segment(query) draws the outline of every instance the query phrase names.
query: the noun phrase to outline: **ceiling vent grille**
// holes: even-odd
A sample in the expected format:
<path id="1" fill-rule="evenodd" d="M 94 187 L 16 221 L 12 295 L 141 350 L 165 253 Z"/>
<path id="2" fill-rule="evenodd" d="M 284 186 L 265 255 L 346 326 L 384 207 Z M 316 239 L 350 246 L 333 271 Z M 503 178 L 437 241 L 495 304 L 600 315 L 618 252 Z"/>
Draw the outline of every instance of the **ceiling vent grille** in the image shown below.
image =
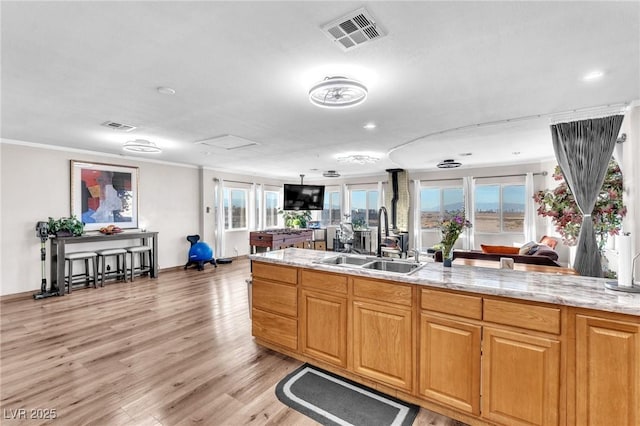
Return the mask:
<path id="1" fill-rule="evenodd" d="M 111 121 L 106 121 L 102 123 L 101 124 L 101 125 L 109 128 L 121 131 L 128 132 L 132 131 L 132 130 L 136 129 L 136 127 L 131 125 L 124 124 Z"/>
<path id="2" fill-rule="evenodd" d="M 377 39 L 385 35 L 384 31 L 379 27 L 370 13 L 365 8 L 361 8 L 346 15 L 327 24 L 322 27 L 323 32 L 332 40 L 338 44 L 344 51 L 350 50 Z"/>

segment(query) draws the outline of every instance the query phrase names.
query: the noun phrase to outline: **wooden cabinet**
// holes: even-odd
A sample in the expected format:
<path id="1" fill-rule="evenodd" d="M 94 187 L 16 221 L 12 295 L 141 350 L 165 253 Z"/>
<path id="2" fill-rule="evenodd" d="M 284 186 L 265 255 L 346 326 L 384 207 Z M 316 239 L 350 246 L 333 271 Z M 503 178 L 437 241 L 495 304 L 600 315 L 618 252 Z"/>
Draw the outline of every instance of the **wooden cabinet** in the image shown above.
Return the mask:
<path id="1" fill-rule="evenodd" d="M 353 346 L 354 372 L 378 381 L 404 389 L 410 390 L 412 386 L 412 347 L 412 314 L 410 309 L 393 306 L 361 301 L 353 301 Z"/>
<path id="2" fill-rule="evenodd" d="M 311 357 L 343 368 L 347 368 L 347 314 L 348 310 L 347 287 L 347 278 L 343 275 L 324 273 L 302 269 L 300 277 L 301 288 L 300 303 L 300 340 L 302 353 Z"/>
<path id="3" fill-rule="evenodd" d="M 389 385 L 406 390 L 413 390 L 414 334 L 415 327 L 413 319 L 413 289 L 410 285 L 380 280 L 361 278 L 353 278 L 353 291 L 354 299 L 352 304 L 353 326 L 353 366 L 354 372 Z"/>
<path id="4" fill-rule="evenodd" d="M 317 362 L 329 370 L 397 394 L 423 406 L 473 424 L 577 426 L 640 426 L 640 317 L 488 295 L 483 295 L 359 276 L 253 261 L 253 332 L 258 342 L 304 361 Z"/>
<path id="5" fill-rule="evenodd" d="M 301 350 L 304 354 L 340 367 L 347 367 L 347 297 L 334 296 L 304 289 L 301 292 Z"/>
<path id="6" fill-rule="evenodd" d="M 297 268 L 253 262 L 252 267 L 252 333 L 255 337 L 286 348 L 296 350 L 298 346 L 298 325 Z"/>
<path id="7" fill-rule="evenodd" d="M 603 425 L 632 426 L 640 424 L 640 323 L 622 321 L 586 315 L 576 315 L 576 337 L 575 372 L 576 376 L 575 423 L 579 425 L 592 426 Z"/>
<path id="8" fill-rule="evenodd" d="M 419 370 L 419 392 L 422 396 L 472 414 L 480 415 L 480 364 L 481 326 L 457 320 L 443 318 L 423 312 L 420 317 Z"/>
<path id="9" fill-rule="evenodd" d="M 559 421 L 560 350 L 560 342 L 554 339 L 536 336 L 484 326 L 483 332 L 482 383 L 482 417 L 506 425 L 557 425 Z"/>
<path id="10" fill-rule="evenodd" d="M 419 395 L 468 413 L 476 415 L 480 415 L 480 385 L 481 337 L 482 297 L 422 288 L 420 292 L 420 305 L 422 309 L 419 322 L 419 344 L 418 357 L 419 361 L 418 388 Z"/>

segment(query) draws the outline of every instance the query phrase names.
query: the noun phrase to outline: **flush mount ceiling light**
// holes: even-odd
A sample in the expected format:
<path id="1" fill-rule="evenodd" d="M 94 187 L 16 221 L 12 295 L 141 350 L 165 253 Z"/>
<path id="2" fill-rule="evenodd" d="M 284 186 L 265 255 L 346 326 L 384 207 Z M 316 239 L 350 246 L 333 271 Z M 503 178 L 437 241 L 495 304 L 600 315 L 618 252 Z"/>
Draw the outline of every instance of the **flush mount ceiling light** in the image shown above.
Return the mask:
<path id="1" fill-rule="evenodd" d="M 355 80 L 344 77 L 337 76 L 335 77 L 327 77 L 322 81 L 315 84 L 309 91 L 309 99 L 315 105 L 327 108 L 343 108 L 355 106 L 365 101 L 368 95 L 368 91 L 365 85 Z"/>
<path id="2" fill-rule="evenodd" d="M 134 140 L 128 141 L 124 143 L 123 148 L 126 151 L 140 153 L 161 153 L 162 151 L 156 144 L 150 141 L 141 139 Z"/>
<path id="3" fill-rule="evenodd" d="M 175 89 L 174 89 L 170 87 L 161 86 L 157 88 L 158 93 L 166 95 L 173 95 L 176 93 Z"/>
<path id="4" fill-rule="evenodd" d="M 595 70 L 583 76 L 583 81 L 589 82 L 598 80 L 603 77 L 604 73 L 599 70 Z"/>
<path id="5" fill-rule="evenodd" d="M 375 163 L 381 159 L 370 155 L 360 154 L 352 154 L 350 155 L 336 157 L 339 162 L 353 163 L 356 164 L 371 164 Z"/>
<path id="6" fill-rule="evenodd" d="M 336 178 L 341 176 L 337 171 L 333 170 L 330 170 L 323 172 L 323 176 L 329 178 Z"/>
<path id="7" fill-rule="evenodd" d="M 437 164 L 438 169 L 439 168 L 445 169 L 452 168 L 456 168 L 461 166 L 462 164 L 452 159 L 447 159 Z"/>

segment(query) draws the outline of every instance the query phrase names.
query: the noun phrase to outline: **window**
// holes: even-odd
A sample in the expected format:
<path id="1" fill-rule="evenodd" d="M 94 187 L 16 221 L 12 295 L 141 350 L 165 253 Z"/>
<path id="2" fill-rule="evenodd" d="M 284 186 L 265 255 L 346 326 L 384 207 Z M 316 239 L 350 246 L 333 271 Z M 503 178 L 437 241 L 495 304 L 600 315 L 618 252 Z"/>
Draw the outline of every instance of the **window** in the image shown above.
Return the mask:
<path id="1" fill-rule="evenodd" d="M 474 224 L 475 232 L 482 233 L 520 233 L 524 232 L 525 190 L 524 185 L 477 185 L 475 192 L 475 222 Z"/>
<path id="2" fill-rule="evenodd" d="M 378 223 L 377 212 L 378 194 L 378 190 L 350 190 L 351 198 L 351 222 L 356 228 L 361 227 L 377 227 Z"/>
<path id="3" fill-rule="evenodd" d="M 272 228 L 277 227 L 278 223 L 278 217 L 277 210 L 279 195 L 279 193 L 275 191 L 264 191 L 265 203 L 265 228 Z"/>
<path id="4" fill-rule="evenodd" d="M 243 189 L 230 189 L 224 188 L 224 198 L 223 202 L 225 226 L 226 230 L 247 229 L 247 190 Z"/>
<path id="5" fill-rule="evenodd" d="M 464 207 L 464 198 L 462 188 L 452 188 L 422 187 L 420 193 L 420 220 L 422 229 L 439 229 L 439 222 L 441 218 L 447 217 L 463 211 Z"/>
<path id="6" fill-rule="evenodd" d="M 340 205 L 340 191 L 326 191 L 324 199 L 324 208 L 321 214 L 321 219 L 323 223 L 327 226 L 332 225 L 339 225 L 341 220 Z"/>

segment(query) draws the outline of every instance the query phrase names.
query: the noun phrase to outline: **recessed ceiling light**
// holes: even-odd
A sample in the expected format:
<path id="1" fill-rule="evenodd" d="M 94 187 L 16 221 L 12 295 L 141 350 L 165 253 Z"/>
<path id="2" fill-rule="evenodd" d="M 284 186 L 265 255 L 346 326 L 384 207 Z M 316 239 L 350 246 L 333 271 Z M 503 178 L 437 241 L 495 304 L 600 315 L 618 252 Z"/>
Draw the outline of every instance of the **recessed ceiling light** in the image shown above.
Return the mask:
<path id="1" fill-rule="evenodd" d="M 511 153 L 514 155 L 519 155 L 522 153 L 518 151 L 515 151 Z"/>
<path id="2" fill-rule="evenodd" d="M 327 108 L 344 108 L 358 105 L 366 100 L 368 93 L 366 86 L 358 81 L 343 77 L 327 77 L 322 81 L 315 84 L 309 91 L 309 99 L 315 105 Z"/>
<path id="3" fill-rule="evenodd" d="M 604 74 L 602 71 L 596 70 L 587 74 L 583 77 L 583 81 L 594 81 L 600 79 Z"/>
<path id="4" fill-rule="evenodd" d="M 371 122 L 366 124 L 362 127 L 365 129 L 371 130 L 376 128 L 378 126 L 375 123 Z"/>
<path id="5" fill-rule="evenodd" d="M 173 95 L 176 93 L 175 89 L 168 87 L 167 87 L 162 86 L 157 88 L 157 91 L 162 94 L 169 95 Z"/>
<path id="6" fill-rule="evenodd" d="M 124 143 L 123 148 L 126 151 L 140 153 L 161 153 L 162 151 L 156 144 L 150 141 L 141 139 L 134 140 L 128 141 Z"/>

